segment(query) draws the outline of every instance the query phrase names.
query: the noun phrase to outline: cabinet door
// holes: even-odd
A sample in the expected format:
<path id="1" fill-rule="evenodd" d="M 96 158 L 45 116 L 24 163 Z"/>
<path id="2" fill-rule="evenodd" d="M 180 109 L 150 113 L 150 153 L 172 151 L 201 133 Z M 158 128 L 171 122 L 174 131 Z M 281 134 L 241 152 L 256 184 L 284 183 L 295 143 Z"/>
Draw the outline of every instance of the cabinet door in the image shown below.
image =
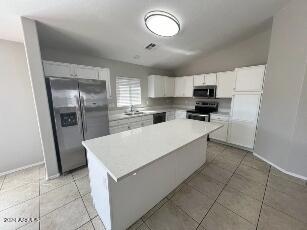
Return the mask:
<path id="1" fill-rule="evenodd" d="M 72 64 L 54 62 L 48 61 L 43 61 L 43 63 L 44 73 L 46 77 L 58 77 L 73 78 L 74 76 L 73 72 L 72 71 Z"/>
<path id="2" fill-rule="evenodd" d="M 129 129 L 134 129 L 142 127 L 142 122 L 135 122 L 133 123 L 129 123 Z"/>
<path id="3" fill-rule="evenodd" d="M 111 98 L 112 97 L 111 90 L 110 74 L 110 70 L 109 68 L 105 68 L 103 69 L 99 69 L 99 80 L 103 80 L 106 81 L 107 93 L 108 98 Z"/>
<path id="4" fill-rule="evenodd" d="M 201 86 L 205 85 L 205 74 L 200 74 L 202 75 L 194 75 L 193 78 L 193 85 L 196 86 Z"/>
<path id="5" fill-rule="evenodd" d="M 98 80 L 99 78 L 99 72 L 97 68 L 84 66 L 74 65 L 75 73 L 77 78 L 86 79 L 93 79 Z"/>
<path id="6" fill-rule="evenodd" d="M 184 97 L 192 97 L 193 95 L 193 76 L 188 76 L 184 77 Z"/>
<path id="7" fill-rule="evenodd" d="M 238 121 L 232 121 L 229 125 L 229 132 L 228 141 L 229 143 L 241 146 L 248 148 L 253 149 L 254 145 L 255 136 L 256 130 L 256 125 L 254 122 Z"/>
<path id="8" fill-rule="evenodd" d="M 175 97 L 184 97 L 185 85 L 184 86 L 185 82 L 184 77 L 176 77 L 175 80 Z"/>
<path id="9" fill-rule="evenodd" d="M 265 66 L 263 65 L 261 66 L 256 66 L 240 68 L 235 69 L 236 75 L 235 91 L 262 91 L 263 82 L 264 78 L 265 70 Z"/>
<path id="10" fill-rule="evenodd" d="M 205 85 L 216 85 L 217 83 L 216 77 L 216 73 L 212 73 L 210 74 L 205 74 Z"/>
<path id="11" fill-rule="evenodd" d="M 260 93 L 256 94 L 237 94 L 233 95 L 232 102 L 231 116 L 231 120 L 247 121 L 256 122 L 257 122 L 260 103 L 261 95 Z"/>
<path id="12" fill-rule="evenodd" d="M 223 121 L 211 119 L 211 121 L 209 122 L 211 122 L 223 125 L 223 127 L 215 131 L 210 134 L 210 138 L 218 140 L 225 142 L 227 141 L 228 125 L 228 121 Z"/>
<path id="13" fill-rule="evenodd" d="M 164 96 L 167 97 L 174 97 L 175 83 L 175 78 L 171 77 L 164 77 Z"/>
<path id="14" fill-rule="evenodd" d="M 152 75 L 148 77 L 148 96 L 152 98 L 163 97 L 164 97 L 164 77 L 162 76 L 156 75 Z"/>
<path id="15" fill-rule="evenodd" d="M 217 73 L 217 93 L 216 97 L 219 98 L 231 98 L 233 93 L 233 91 L 235 84 L 235 72 L 233 71 L 229 71 L 227 72 L 223 72 Z"/>
<path id="16" fill-rule="evenodd" d="M 120 126 L 114 126 L 109 128 L 110 130 L 110 134 L 120 133 L 121 132 L 129 130 L 128 127 L 128 125 L 124 125 Z"/>
<path id="17" fill-rule="evenodd" d="M 143 127 L 151 125 L 153 125 L 153 120 L 144 120 L 146 121 L 142 121 L 142 125 Z"/>
<path id="18" fill-rule="evenodd" d="M 186 117 L 186 111 L 184 110 L 177 110 L 175 113 L 175 118 L 178 119 L 185 119 Z"/>

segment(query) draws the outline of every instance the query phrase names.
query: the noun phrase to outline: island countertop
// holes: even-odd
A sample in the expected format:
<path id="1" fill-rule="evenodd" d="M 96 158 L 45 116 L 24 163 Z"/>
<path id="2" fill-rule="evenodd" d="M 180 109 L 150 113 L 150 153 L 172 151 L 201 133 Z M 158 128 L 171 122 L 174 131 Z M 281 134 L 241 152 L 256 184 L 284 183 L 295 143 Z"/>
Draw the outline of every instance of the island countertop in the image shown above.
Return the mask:
<path id="1" fill-rule="evenodd" d="M 107 171 L 114 180 L 118 181 L 134 173 L 138 170 L 148 165 L 165 156 L 175 150 L 192 142 L 197 139 L 202 137 L 223 126 L 221 125 L 207 122 L 185 119 L 177 119 L 171 121 L 157 124 L 106 136 L 93 139 L 82 142 L 85 148 L 93 154 L 103 164 Z"/>

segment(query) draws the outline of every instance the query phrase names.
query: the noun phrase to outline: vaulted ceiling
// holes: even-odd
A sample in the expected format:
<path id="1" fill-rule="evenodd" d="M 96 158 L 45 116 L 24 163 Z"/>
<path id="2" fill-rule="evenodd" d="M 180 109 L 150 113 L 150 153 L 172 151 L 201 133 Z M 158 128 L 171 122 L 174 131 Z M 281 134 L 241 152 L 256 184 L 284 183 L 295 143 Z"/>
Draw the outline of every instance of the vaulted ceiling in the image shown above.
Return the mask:
<path id="1" fill-rule="evenodd" d="M 0 5 L 0 38 L 8 40 L 22 41 L 22 32 L 19 17 L 23 16 L 37 20 L 41 45 L 46 47 L 76 52 L 88 55 L 118 60 L 131 63 L 168 69 L 173 69 L 185 63 L 199 55 L 203 55 L 225 44 L 253 33 L 266 24 L 272 17 L 288 0 L 167 0 L 55 0 L 1 0 Z M 180 20 L 181 30 L 178 35 L 170 38 L 165 38 L 157 36 L 148 31 L 144 24 L 144 15 L 150 10 L 162 10 L 173 14 Z M 143 48 L 151 42 L 158 45 L 150 51 Z"/>

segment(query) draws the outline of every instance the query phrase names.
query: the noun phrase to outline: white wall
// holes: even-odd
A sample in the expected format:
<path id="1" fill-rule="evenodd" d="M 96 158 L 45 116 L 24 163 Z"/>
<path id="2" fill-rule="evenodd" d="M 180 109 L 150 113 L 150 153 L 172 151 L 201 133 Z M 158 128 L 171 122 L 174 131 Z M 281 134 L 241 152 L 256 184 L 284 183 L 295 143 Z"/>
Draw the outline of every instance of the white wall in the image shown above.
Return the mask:
<path id="1" fill-rule="evenodd" d="M 233 44 L 221 48 L 210 54 L 203 57 L 200 57 L 187 64 L 180 67 L 175 70 L 176 76 L 190 75 L 195 74 L 226 71 L 231 70 L 237 67 L 249 66 L 254 65 L 266 64 L 269 50 L 270 39 L 271 31 L 271 27 L 266 30 L 258 33 L 246 39 L 244 39 Z"/>
<path id="2" fill-rule="evenodd" d="M 307 178 L 307 109 L 306 105 L 307 83 L 306 73 L 307 51 L 307 0 L 293 0 L 277 13 L 274 18 L 267 70 L 262 103 L 255 146 L 255 153 L 259 155 L 268 161 L 287 171 Z"/>
<path id="3" fill-rule="evenodd" d="M 1 65 L 0 72 L 0 102 L 1 106 L 0 113 L 0 144 L 1 148 L 0 155 L 0 174 L 15 169 L 43 161 L 43 155 L 40 140 L 34 105 L 33 95 L 31 89 L 30 77 L 28 71 L 25 52 L 23 44 L 19 43 L 2 40 L 0 40 L 0 61 Z"/>

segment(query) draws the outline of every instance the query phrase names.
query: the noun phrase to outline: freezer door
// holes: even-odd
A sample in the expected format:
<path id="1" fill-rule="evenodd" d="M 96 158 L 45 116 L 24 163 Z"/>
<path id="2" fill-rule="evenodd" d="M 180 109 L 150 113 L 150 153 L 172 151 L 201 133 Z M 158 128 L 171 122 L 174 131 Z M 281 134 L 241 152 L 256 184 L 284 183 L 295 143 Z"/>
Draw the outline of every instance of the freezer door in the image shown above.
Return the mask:
<path id="1" fill-rule="evenodd" d="M 62 172 L 66 172 L 73 169 L 81 166 L 86 165 L 86 159 L 85 150 L 81 143 L 83 139 L 82 124 L 81 120 L 79 92 L 78 87 L 78 81 L 74 79 L 69 79 L 49 78 L 50 92 L 51 92 L 53 112 L 54 123 L 53 124 L 58 148 L 58 152 L 60 157 Z"/>
<path id="2" fill-rule="evenodd" d="M 108 105 L 106 86 L 106 82 L 99 80 L 79 80 L 79 85 L 81 106 L 83 125 L 84 135 L 84 139 L 86 140 L 99 137 L 104 136 L 109 134 Z"/>

